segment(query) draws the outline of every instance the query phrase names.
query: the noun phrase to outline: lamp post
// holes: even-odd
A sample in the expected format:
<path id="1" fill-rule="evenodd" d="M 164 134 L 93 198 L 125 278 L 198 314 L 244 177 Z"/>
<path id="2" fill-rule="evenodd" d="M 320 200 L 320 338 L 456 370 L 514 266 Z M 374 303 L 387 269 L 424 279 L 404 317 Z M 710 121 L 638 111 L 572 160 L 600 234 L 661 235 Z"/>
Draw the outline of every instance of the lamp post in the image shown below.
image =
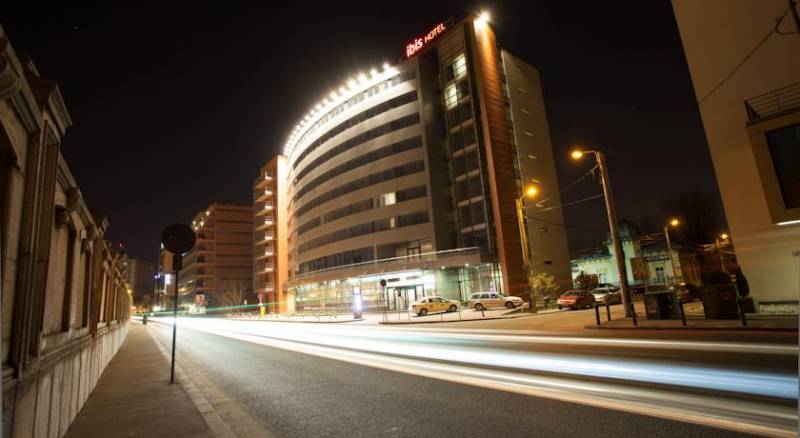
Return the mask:
<path id="1" fill-rule="evenodd" d="M 520 239 L 522 248 L 523 262 L 526 269 L 526 275 L 532 268 L 530 261 L 531 256 L 530 251 L 530 246 L 528 240 L 527 230 L 525 224 L 525 216 L 523 210 L 523 201 L 526 197 L 531 199 L 536 197 L 539 192 L 538 187 L 531 185 L 524 189 L 523 193 L 520 197 L 516 199 L 516 206 L 520 235 Z M 535 292 L 532 288 L 531 305 L 531 311 L 536 314 L 536 300 L 537 298 Z"/>
<path id="2" fill-rule="evenodd" d="M 669 226 L 676 227 L 681 224 L 680 223 L 679 219 L 673 218 L 666 224 L 665 224 L 663 228 L 665 237 L 668 255 L 672 266 L 673 282 L 678 277 L 676 269 L 676 262 L 674 258 L 671 243 L 669 232 Z"/>
<path id="3" fill-rule="evenodd" d="M 729 239 L 729 235 L 727 233 L 723 233 L 715 239 L 715 245 L 717 250 L 722 272 L 728 274 L 727 270 L 725 266 L 723 254 L 722 249 L 723 243 Z"/>
<path id="4" fill-rule="evenodd" d="M 582 158 L 586 154 L 593 154 L 595 158 L 600 172 L 601 180 L 611 234 L 614 247 L 615 256 L 619 277 L 620 290 L 622 297 L 622 301 L 626 317 L 630 317 L 632 313 L 630 305 L 631 301 L 627 279 L 627 271 L 621 241 L 619 236 L 618 225 L 616 215 L 616 210 L 607 169 L 605 156 L 603 152 L 590 150 L 588 151 L 576 150 L 571 153 L 571 157 L 577 160 Z"/>

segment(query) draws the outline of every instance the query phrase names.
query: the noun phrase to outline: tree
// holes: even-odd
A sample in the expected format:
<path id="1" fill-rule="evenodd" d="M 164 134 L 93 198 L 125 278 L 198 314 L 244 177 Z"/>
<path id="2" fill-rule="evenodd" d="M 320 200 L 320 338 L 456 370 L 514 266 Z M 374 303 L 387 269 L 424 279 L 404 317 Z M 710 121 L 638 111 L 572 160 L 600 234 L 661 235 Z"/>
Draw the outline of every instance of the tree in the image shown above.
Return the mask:
<path id="1" fill-rule="evenodd" d="M 535 311 L 535 304 L 538 300 L 539 297 L 549 297 L 551 293 L 557 292 L 560 288 L 554 276 L 547 273 L 540 273 L 530 276 L 529 281 L 531 289 L 531 307 L 532 311 Z"/>
<path id="2" fill-rule="evenodd" d="M 575 281 L 577 285 L 580 289 L 590 290 L 596 288 L 598 285 L 598 279 L 597 275 L 592 275 L 584 273 L 586 272 L 581 271 L 579 275 L 576 277 Z"/>
<path id="3" fill-rule="evenodd" d="M 676 217 L 681 220 L 681 225 L 669 231 L 683 241 L 691 244 L 700 245 L 715 241 L 719 234 L 725 227 L 725 221 L 720 199 L 712 193 L 696 188 L 662 200 L 664 218 Z"/>
<path id="4" fill-rule="evenodd" d="M 243 305 L 248 294 L 252 287 L 250 280 L 233 278 L 231 279 L 225 279 L 221 281 L 219 286 L 214 294 L 214 298 L 217 300 L 217 304 L 223 306 L 238 306 Z"/>

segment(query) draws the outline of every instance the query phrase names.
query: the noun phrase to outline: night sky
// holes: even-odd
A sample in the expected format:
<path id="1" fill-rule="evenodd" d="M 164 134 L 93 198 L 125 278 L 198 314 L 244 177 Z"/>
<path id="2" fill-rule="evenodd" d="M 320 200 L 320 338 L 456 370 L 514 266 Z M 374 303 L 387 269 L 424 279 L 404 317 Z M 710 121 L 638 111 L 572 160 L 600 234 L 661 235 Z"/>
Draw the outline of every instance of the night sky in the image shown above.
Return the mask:
<path id="1" fill-rule="evenodd" d="M 251 187 L 260 166 L 281 149 L 289 131 L 310 106 L 354 73 L 401 59 L 406 41 L 449 17 L 459 18 L 474 10 L 489 9 L 500 45 L 540 69 L 561 187 L 571 183 L 589 168 L 589 162 L 577 163 L 568 158 L 568 152 L 575 143 L 606 149 L 620 216 L 637 221 L 644 213 L 660 213 L 663 198 L 698 188 L 719 195 L 671 4 L 666 0 L 618 2 L 579 1 L 521 2 L 336 2 L 232 5 L 227 2 L 174 4 L 162 2 L 126 9 L 49 7 L 18 9 L 6 5 L 0 19 L 15 49 L 32 55 L 42 76 L 58 81 L 74 123 L 64 139 L 63 152 L 89 205 L 110 217 L 109 239 L 126 244 L 130 256 L 155 260 L 161 228 L 176 221 L 186 222 L 212 201 L 251 203 Z M 601 199 L 564 208 L 571 250 L 604 240 L 607 223 Z M 563 203 L 600 193 L 600 187 L 589 179 L 563 194 Z"/>

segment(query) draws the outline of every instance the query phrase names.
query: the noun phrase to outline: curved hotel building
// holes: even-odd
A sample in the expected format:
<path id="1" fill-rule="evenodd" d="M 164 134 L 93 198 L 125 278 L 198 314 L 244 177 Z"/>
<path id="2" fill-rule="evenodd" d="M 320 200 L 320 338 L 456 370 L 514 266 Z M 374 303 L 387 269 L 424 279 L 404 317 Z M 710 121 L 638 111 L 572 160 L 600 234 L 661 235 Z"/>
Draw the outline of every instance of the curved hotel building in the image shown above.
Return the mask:
<path id="1" fill-rule="evenodd" d="M 536 272 L 549 272 L 565 283 L 571 279 L 561 210 L 536 207 L 559 206 L 558 186 L 537 70 L 498 47 L 488 20 L 472 16 L 460 22 L 443 22 L 406 45 L 402 62 L 360 74 L 324 98 L 293 130 L 284 150 L 288 175 L 283 187 L 288 201 L 286 236 L 276 236 L 287 241 L 287 273 L 282 285 L 271 280 L 269 287 L 281 289 L 273 298 L 286 304 L 283 311 L 349 311 L 354 293 L 361 293 L 365 310 L 404 309 L 421 296 L 435 295 L 464 300 L 475 291 L 496 291 L 526 297 L 526 263 Z M 520 201 L 523 187 L 533 180 L 541 190 L 538 199 Z M 254 212 L 262 210 L 256 197 Z"/>

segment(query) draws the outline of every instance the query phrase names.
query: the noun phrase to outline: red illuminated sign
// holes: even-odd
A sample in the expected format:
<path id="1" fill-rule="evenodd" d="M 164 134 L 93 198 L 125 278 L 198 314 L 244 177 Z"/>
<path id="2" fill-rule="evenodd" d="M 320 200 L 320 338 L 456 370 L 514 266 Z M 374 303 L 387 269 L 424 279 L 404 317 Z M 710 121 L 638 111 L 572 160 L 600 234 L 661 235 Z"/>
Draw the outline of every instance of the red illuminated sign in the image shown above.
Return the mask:
<path id="1" fill-rule="evenodd" d="M 446 30 L 446 24 L 443 21 L 433 28 L 425 35 L 414 39 L 414 40 L 407 44 L 406 49 L 406 58 L 413 56 L 428 44 L 434 40 Z"/>

